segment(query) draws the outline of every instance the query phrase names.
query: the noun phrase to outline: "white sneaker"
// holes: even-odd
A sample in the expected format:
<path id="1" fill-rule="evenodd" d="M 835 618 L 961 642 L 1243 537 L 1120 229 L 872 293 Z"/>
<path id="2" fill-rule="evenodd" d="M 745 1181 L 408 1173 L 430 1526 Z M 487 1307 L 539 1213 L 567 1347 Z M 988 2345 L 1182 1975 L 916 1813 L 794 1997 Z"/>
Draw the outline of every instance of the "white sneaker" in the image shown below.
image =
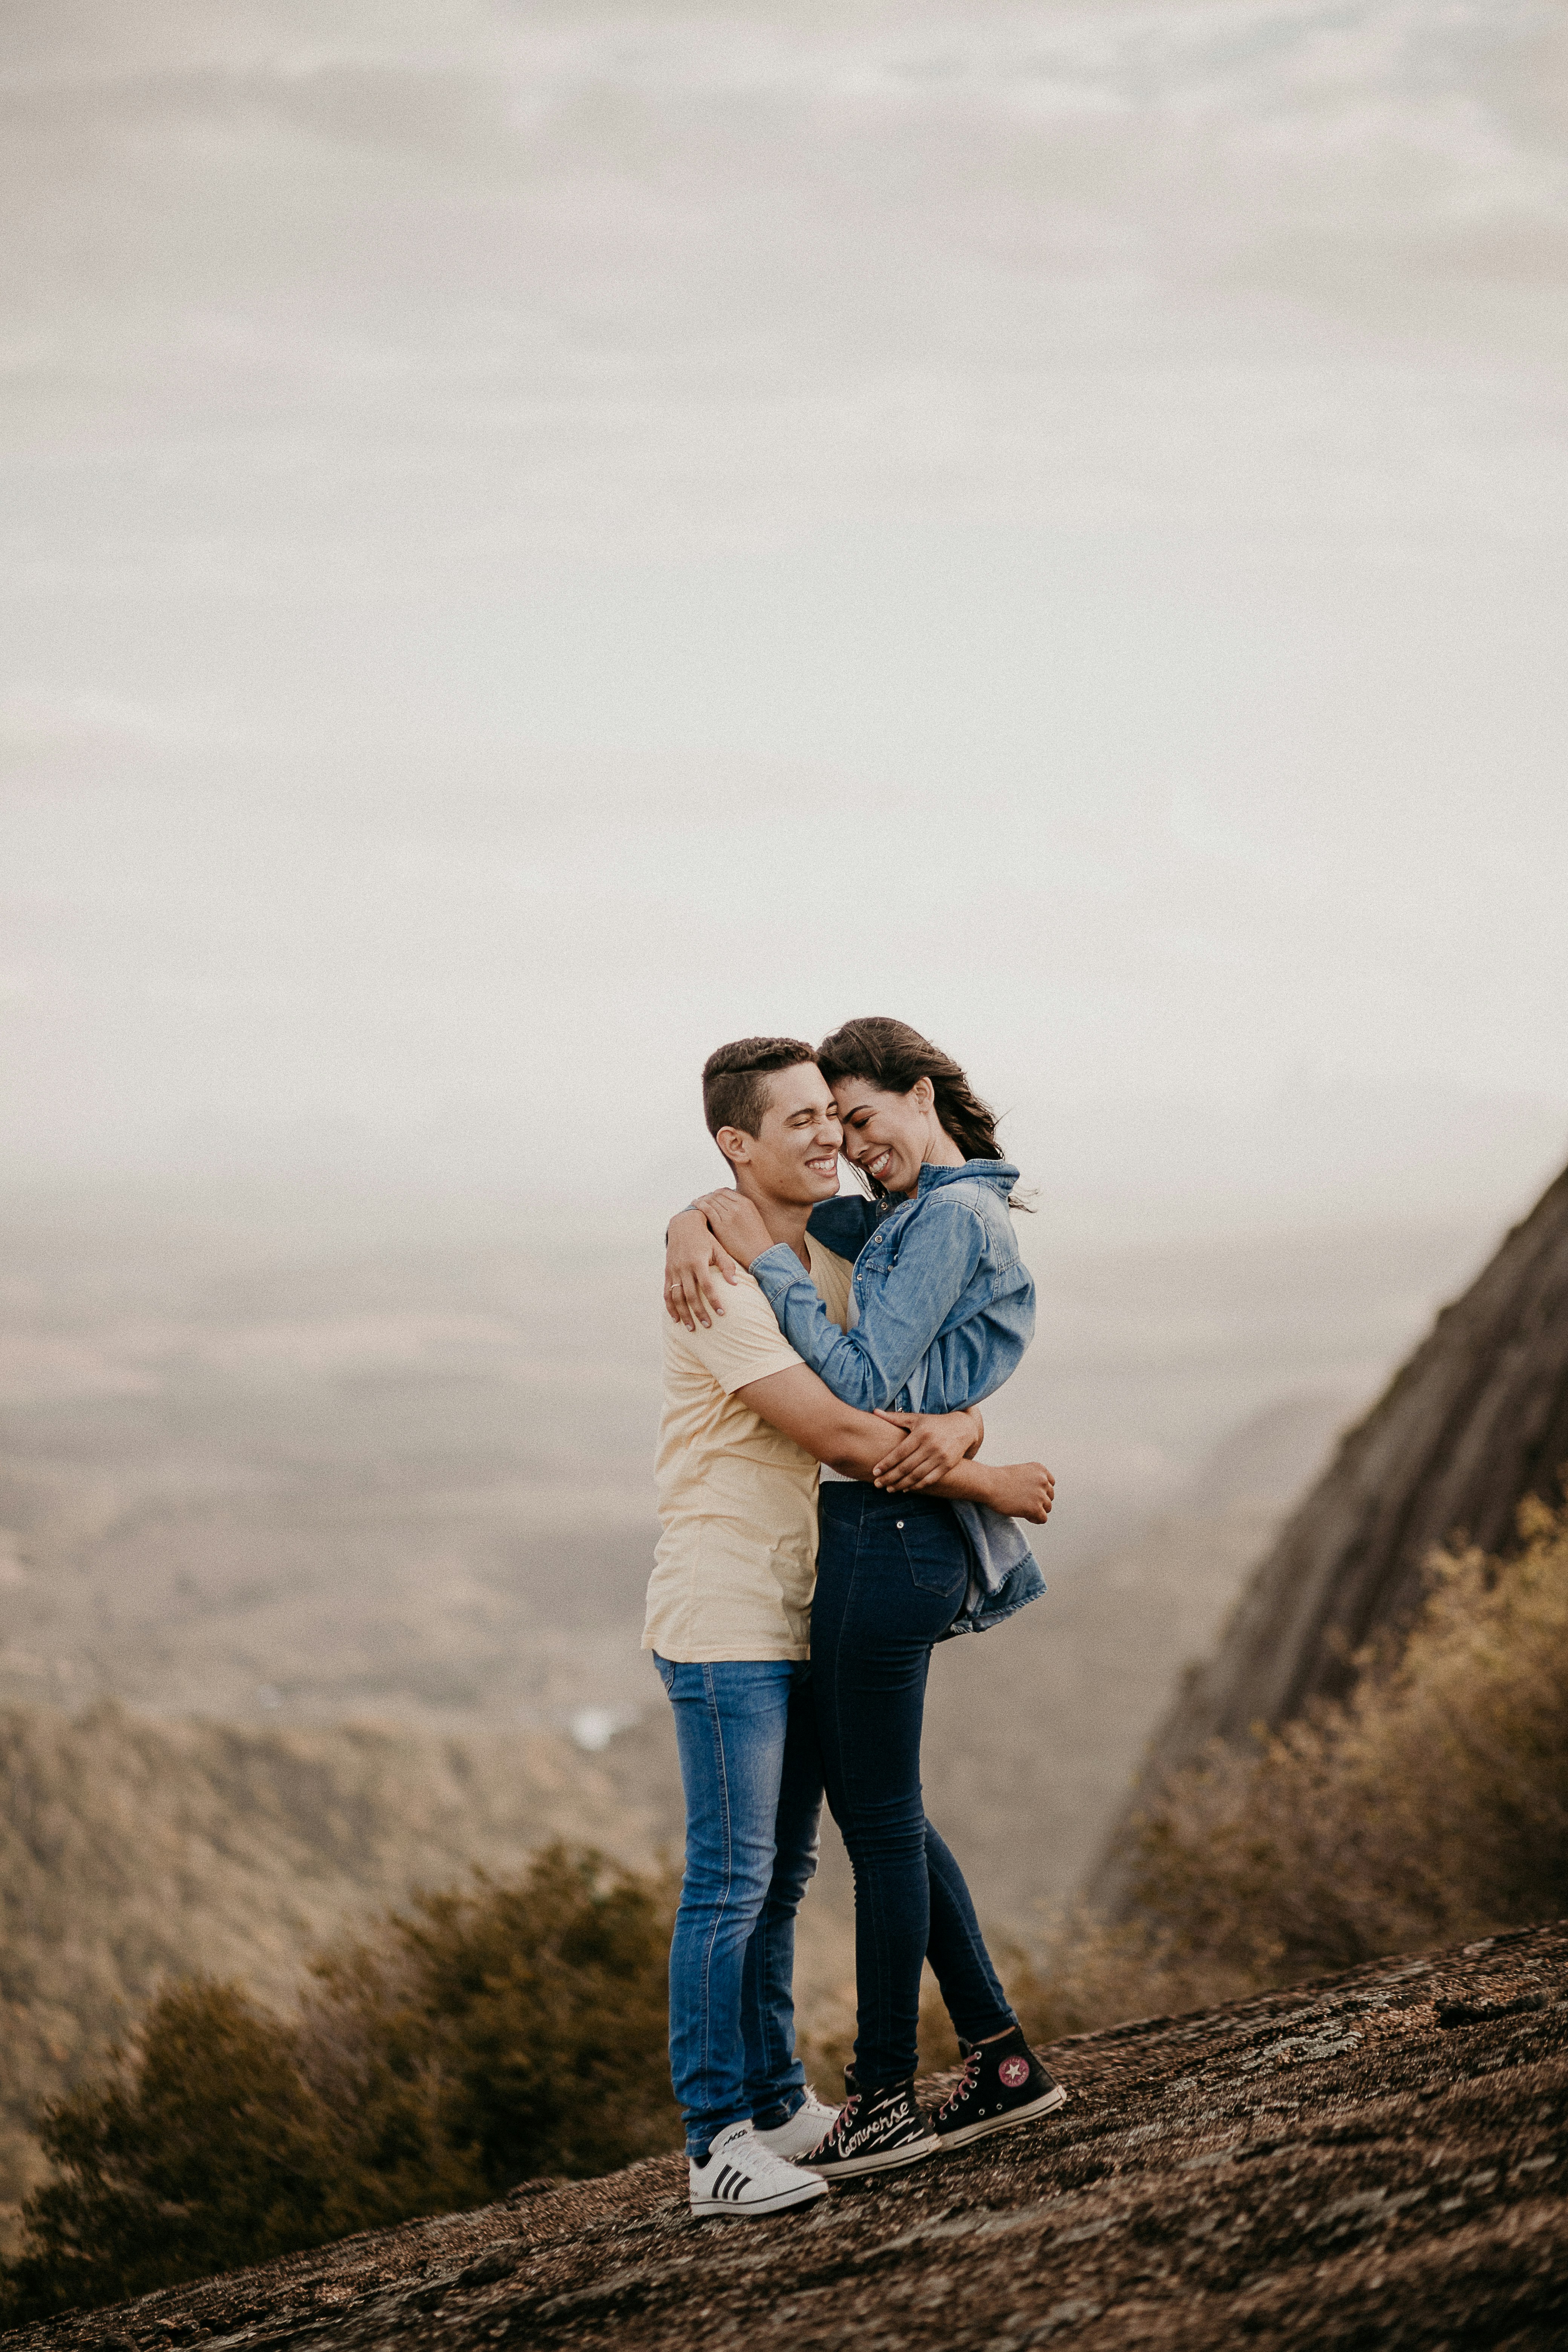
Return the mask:
<path id="1" fill-rule="evenodd" d="M 704 2162 L 689 2161 L 690 2210 L 695 2218 L 758 2218 L 805 2204 L 828 2193 L 826 2182 L 784 2160 L 763 2143 L 747 2119 L 726 2127 L 713 2141 Z"/>
<path id="2" fill-rule="evenodd" d="M 827 2137 L 837 2118 L 839 2108 L 826 2105 L 808 2087 L 803 2105 L 784 2124 L 767 2130 L 756 2129 L 754 2134 L 760 2145 L 789 2162 L 808 2155 Z"/>

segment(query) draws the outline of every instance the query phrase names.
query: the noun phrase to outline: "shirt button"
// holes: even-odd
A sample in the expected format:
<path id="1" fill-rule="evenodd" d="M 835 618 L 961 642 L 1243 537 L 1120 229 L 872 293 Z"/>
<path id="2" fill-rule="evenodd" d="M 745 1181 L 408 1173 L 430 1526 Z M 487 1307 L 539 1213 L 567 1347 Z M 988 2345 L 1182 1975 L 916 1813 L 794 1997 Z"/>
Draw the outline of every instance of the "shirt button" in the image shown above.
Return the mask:
<path id="1" fill-rule="evenodd" d="M 896 1527 L 899 1530 L 902 1530 L 905 1524 L 901 1519 L 896 1522 Z"/>

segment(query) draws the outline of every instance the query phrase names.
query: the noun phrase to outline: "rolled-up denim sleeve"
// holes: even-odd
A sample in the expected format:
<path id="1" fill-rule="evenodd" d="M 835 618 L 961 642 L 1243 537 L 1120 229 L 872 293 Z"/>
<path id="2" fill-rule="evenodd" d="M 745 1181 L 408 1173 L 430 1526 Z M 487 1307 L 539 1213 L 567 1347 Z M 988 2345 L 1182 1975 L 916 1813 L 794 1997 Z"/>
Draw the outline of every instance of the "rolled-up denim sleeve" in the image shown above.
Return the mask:
<path id="1" fill-rule="evenodd" d="M 839 1400 L 863 1410 L 886 1409 L 909 1383 L 978 1266 L 988 1239 L 981 1219 L 965 1203 L 944 1202 L 939 1194 L 921 1209 L 885 1280 L 865 1299 L 856 1328 L 843 1333 L 830 1318 L 795 1252 L 780 1244 L 754 1259 L 751 1268 L 790 1343 Z"/>

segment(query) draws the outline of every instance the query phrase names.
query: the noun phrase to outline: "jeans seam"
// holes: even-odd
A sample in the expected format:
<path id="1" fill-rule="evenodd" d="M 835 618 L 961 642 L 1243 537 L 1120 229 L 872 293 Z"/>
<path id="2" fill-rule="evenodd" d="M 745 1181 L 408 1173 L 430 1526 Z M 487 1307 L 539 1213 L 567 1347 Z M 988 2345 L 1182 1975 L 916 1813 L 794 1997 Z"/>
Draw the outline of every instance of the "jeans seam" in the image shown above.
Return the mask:
<path id="1" fill-rule="evenodd" d="M 995 1981 L 994 1969 L 976 1919 L 973 1926 L 965 1922 L 963 1939 L 974 1966 L 976 1975 L 982 1979 L 989 1977 Z M 998 2016 L 1007 2024 L 1016 2024 L 1016 2015 L 1006 2002 L 997 1979 L 1002 2006 L 993 2011 L 985 2022 L 993 2024 Z"/>
<path id="2" fill-rule="evenodd" d="M 876 2011 L 886 2027 L 891 2007 L 891 1978 L 889 1943 L 881 1873 L 863 1873 L 856 1869 L 856 1905 L 862 1903 L 863 1879 L 866 1915 L 870 1933 L 875 1979 Z M 866 1508 L 861 1497 L 850 1575 L 841 1620 L 847 1622 L 859 1581 L 866 1533 Z M 835 1663 L 836 1739 L 841 1769 L 845 1753 L 839 1717 L 839 1672 L 845 1646 L 841 1638 Z"/>
<path id="3" fill-rule="evenodd" d="M 756 1945 L 756 1973 L 759 1983 L 767 1981 L 768 1936 L 769 1914 L 772 1896 L 771 1880 L 752 1930 L 752 1940 Z M 763 2072 L 770 2079 L 778 2070 L 773 2021 L 766 2003 L 758 2000 L 758 2020 L 761 2038 Z M 774 1872 L 777 1868 L 777 1857 L 775 1845 Z"/>
<path id="4" fill-rule="evenodd" d="M 729 1907 L 733 1886 L 734 1867 L 732 1815 L 721 1722 L 710 1665 L 704 1664 L 702 1670 L 704 1692 L 716 1758 L 724 1843 L 725 1874 L 721 1900 L 716 1908 L 703 1956 L 701 1976 L 701 2010 L 703 2024 L 702 2068 L 704 2078 L 710 2078 L 713 2065 L 711 1976 L 713 1950 Z"/>

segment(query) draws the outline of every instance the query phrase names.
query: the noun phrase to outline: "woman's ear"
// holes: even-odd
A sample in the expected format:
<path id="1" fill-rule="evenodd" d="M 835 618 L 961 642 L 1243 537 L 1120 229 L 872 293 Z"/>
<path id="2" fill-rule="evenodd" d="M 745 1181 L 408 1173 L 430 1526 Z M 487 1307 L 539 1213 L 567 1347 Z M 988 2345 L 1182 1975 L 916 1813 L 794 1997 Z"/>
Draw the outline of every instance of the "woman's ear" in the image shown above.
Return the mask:
<path id="1" fill-rule="evenodd" d="M 922 1111 L 931 1110 L 934 1104 L 934 1087 L 929 1076 L 922 1075 L 915 1082 L 910 1090 L 910 1095 Z"/>

